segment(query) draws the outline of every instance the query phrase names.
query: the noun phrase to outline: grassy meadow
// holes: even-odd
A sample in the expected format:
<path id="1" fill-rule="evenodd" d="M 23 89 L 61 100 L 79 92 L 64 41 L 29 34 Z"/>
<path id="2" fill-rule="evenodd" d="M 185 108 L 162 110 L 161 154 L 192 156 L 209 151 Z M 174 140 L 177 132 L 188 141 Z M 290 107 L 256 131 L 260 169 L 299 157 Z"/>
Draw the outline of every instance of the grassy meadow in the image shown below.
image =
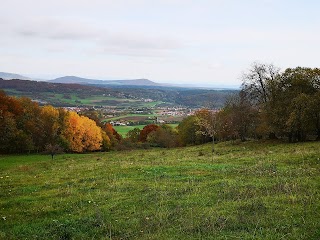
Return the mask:
<path id="1" fill-rule="evenodd" d="M 0 155 L 0 239 L 278 239 L 320 239 L 320 144 L 316 142 L 293 144 L 277 142 L 256 142 L 234 143 L 218 143 L 216 155 L 212 161 L 209 145 L 172 149 L 156 149 L 119 152 L 58 155 L 53 161 L 49 155 Z"/>

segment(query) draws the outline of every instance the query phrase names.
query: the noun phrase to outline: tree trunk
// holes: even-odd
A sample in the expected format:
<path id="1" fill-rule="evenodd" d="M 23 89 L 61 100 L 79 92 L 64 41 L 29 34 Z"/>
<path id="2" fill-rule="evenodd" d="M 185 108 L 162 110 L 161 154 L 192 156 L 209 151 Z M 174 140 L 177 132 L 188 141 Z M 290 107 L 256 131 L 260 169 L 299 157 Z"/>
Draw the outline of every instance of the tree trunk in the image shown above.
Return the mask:
<path id="1" fill-rule="evenodd" d="M 320 129 L 318 129 L 317 132 L 317 139 L 315 140 L 319 141 L 320 139 Z"/>
<path id="2" fill-rule="evenodd" d="M 212 140 L 212 162 L 214 161 L 214 157 L 215 145 L 214 147 L 215 143 L 215 140 L 213 135 Z"/>
<path id="3" fill-rule="evenodd" d="M 274 140 L 278 139 L 275 133 L 274 132 L 270 132 L 268 138 L 272 140 Z"/>

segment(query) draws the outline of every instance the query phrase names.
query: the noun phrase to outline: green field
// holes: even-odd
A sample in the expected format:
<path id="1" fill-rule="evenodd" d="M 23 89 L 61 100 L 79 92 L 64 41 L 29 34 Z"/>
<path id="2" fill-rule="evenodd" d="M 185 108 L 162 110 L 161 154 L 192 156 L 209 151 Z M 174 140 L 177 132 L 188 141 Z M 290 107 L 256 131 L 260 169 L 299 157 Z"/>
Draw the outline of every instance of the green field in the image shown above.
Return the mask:
<path id="1" fill-rule="evenodd" d="M 135 128 L 144 129 L 142 128 L 146 125 L 136 125 L 134 126 L 114 126 L 114 128 L 118 133 L 124 137 L 126 137 L 126 135 L 129 131 L 134 129 Z"/>
<path id="2" fill-rule="evenodd" d="M 157 149 L 121 152 L 58 155 L 54 161 L 48 155 L 34 155 L 0 156 L 0 239 L 275 239 L 320 239 L 320 150 L 318 142 L 295 144 L 288 144 L 277 142 L 256 142 L 234 143 L 227 142 L 216 145 L 217 154 L 212 162 L 209 145 L 172 149 Z"/>
<path id="3" fill-rule="evenodd" d="M 121 108 L 129 107 L 138 108 L 148 108 L 155 107 L 163 103 L 162 101 L 146 102 L 142 100 L 124 98 L 108 96 L 104 96 L 100 94 L 94 95 L 92 94 L 88 95 L 72 94 L 54 93 L 50 92 L 43 92 L 39 93 L 18 91 L 14 89 L 4 89 L 7 94 L 19 97 L 25 96 L 30 98 L 47 102 L 52 105 L 57 106 L 55 105 L 62 106 L 60 105 L 79 106 L 79 105 L 86 106 L 106 106 L 110 107 L 111 106 Z"/>
<path id="4" fill-rule="evenodd" d="M 114 126 L 114 128 L 118 133 L 124 137 L 126 137 L 126 135 L 129 131 L 134 129 L 135 128 L 139 128 L 141 130 L 146 125 L 136 125 L 134 126 Z M 166 124 L 172 127 L 173 128 L 177 127 L 179 125 L 177 124 Z"/>

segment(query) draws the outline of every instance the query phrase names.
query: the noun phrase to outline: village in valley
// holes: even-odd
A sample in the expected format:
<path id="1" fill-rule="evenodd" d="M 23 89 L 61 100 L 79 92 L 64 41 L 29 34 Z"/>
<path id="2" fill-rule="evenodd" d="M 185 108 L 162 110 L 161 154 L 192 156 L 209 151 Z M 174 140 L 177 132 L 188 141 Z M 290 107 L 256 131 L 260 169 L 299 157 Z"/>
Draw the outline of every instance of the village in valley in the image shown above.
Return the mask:
<path id="1" fill-rule="evenodd" d="M 75 111 L 80 113 L 87 111 L 93 111 L 97 112 L 102 122 L 109 123 L 114 126 L 126 126 L 145 125 L 153 123 L 158 124 L 177 124 L 181 122 L 186 117 L 194 114 L 197 109 L 179 106 L 173 107 L 155 107 L 133 108 L 122 108 L 102 106 L 98 107 L 65 107 L 65 109 Z"/>

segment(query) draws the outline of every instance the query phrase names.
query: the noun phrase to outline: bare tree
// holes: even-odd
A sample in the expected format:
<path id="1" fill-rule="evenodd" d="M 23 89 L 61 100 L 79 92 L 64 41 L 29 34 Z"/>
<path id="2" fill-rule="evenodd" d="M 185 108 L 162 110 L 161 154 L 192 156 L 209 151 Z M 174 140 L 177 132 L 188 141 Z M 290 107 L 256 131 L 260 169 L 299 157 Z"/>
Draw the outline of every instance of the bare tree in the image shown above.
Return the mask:
<path id="1" fill-rule="evenodd" d="M 198 111 L 197 111 L 195 115 L 196 117 L 196 125 L 197 125 L 201 128 L 196 132 L 199 134 L 212 138 L 212 161 L 214 160 L 215 144 L 215 136 L 217 133 L 217 118 L 216 111 L 214 110 L 203 109 Z"/>
<path id="2" fill-rule="evenodd" d="M 278 75 L 279 75 L 280 69 L 272 64 L 267 64 L 256 62 L 254 62 L 248 72 L 244 73 L 241 78 L 243 82 L 242 85 L 242 89 L 249 94 L 251 99 L 255 102 L 259 104 L 266 104 L 270 96 L 270 82 L 273 82 Z"/>

